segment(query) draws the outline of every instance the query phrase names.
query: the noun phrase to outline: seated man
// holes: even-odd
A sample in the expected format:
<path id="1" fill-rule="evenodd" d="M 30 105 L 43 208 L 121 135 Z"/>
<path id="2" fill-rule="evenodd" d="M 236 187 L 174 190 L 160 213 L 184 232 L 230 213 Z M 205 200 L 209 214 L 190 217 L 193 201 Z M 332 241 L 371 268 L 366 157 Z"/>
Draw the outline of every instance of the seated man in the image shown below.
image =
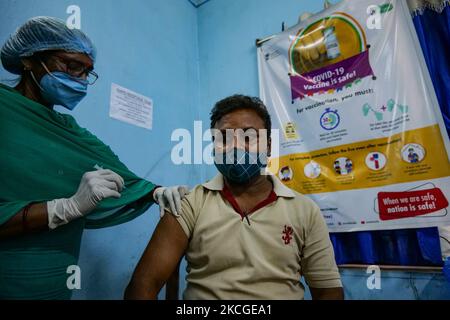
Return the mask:
<path id="1" fill-rule="evenodd" d="M 211 127 L 213 132 L 215 164 L 220 173 L 212 180 L 196 187 L 182 202 L 181 216 L 165 215 L 158 225 L 136 269 L 125 294 L 126 299 L 156 299 L 158 293 L 175 270 L 181 258 L 186 255 L 187 265 L 187 286 L 184 299 L 304 299 L 304 289 L 299 279 L 304 276 L 314 299 L 343 299 L 343 291 L 326 224 L 317 205 L 313 201 L 283 185 L 277 177 L 265 174 L 263 169 L 270 153 L 271 142 L 270 138 L 271 120 L 266 108 L 259 99 L 238 95 L 224 99 L 217 103 L 211 113 Z"/>

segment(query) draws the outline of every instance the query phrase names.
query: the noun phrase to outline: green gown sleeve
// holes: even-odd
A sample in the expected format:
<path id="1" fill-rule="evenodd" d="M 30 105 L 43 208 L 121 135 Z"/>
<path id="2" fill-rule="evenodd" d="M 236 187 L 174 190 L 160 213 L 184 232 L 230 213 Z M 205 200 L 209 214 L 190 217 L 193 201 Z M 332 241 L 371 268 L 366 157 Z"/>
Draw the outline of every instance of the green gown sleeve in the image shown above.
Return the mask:
<path id="1" fill-rule="evenodd" d="M 7 221 L 29 203 L 71 197 L 77 190 L 83 174 L 98 168 L 109 169 L 122 176 L 125 182 L 125 187 L 119 199 L 110 198 L 102 201 L 96 209 L 86 217 L 85 228 L 98 228 L 107 227 L 127 222 L 146 211 L 153 203 L 137 201 L 152 191 L 156 185 L 137 176 L 124 165 L 109 147 L 87 130 L 80 127 L 72 116 L 51 110 L 23 96 L 11 88 L 0 85 L 0 175 L 2 183 L 0 183 L 0 225 Z"/>

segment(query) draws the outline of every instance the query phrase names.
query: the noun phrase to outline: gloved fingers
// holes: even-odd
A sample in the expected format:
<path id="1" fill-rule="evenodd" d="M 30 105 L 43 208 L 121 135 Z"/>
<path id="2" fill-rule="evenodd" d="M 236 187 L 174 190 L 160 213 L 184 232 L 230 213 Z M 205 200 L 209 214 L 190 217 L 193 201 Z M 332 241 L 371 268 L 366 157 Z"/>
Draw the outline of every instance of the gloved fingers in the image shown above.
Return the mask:
<path id="1" fill-rule="evenodd" d="M 99 185 L 95 185 L 92 189 L 91 192 L 93 193 L 90 195 L 90 199 L 91 197 L 95 206 L 101 201 L 105 198 L 105 197 L 104 193 L 102 189 Z"/>
<path id="2" fill-rule="evenodd" d="M 111 175 L 111 174 L 116 176 L 120 178 L 119 179 L 123 182 L 121 183 L 124 184 L 124 180 L 120 175 L 113 171 L 109 169 L 101 169 L 96 171 L 100 176 Z"/>
<path id="3" fill-rule="evenodd" d="M 154 192 L 154 196 L 156 203 L 158 203 L 160 211 L 160 218 L 162 218 L 165 214 L 166 207 L 166 203 L 164 200 L 164 192 L 166 188 L 162 187 L 158 187 Z"/>
<path id="4" fill-rule="evenodd" d="M 171 211 L 175 216 L 179 216 L 178 212 L 177 212 L 173 197 L 173 192 L 169 188 L 165 190 L 164 195 L 164 199 L 167 200 L 168 203 Z"/>
<path id="5" fill-rule="evenodd" d="M 117 183 L 106 180 L 100 180 L 99 183 L 100 185 L 112 190 L 114 190 L 120 192 L 119 187 L 117 184 Z"/>
<path id="6" fill-rule="evenodd" d="M 163 217 L 165 214 L 165 207 L 164 205 L 160 205 L 160 218 L 164 218 Z"/>
<path id="7" fill-rule="evenodd" d="M 85 172 L 82 177 L 82 180 L 87 180 L 89 177 L 90 176 L 94 173 L 92 172 Z"/>
<path id="8" fill-rule="evenodd" d="M 163 198 L 163 194 L 164 190 L 163 187 L 158 187 L 154 192 L 154 193 L 153 197 L 157 204 L 162 205 L 164 204 Z"/>
<path id="9" fill-rule="evenodd" d="M 98 179 L 91 180 L 89 184 L 90 184 L 91 188 L 96 187 L 96 186 L 103 187 L 120 192 L 121 192 L 120 185 L 116 182 L 118 181 L 114 181 L 101 178 L 96 178 Z"/>
<path id="10" fill-rule="evenodd" d="M 180 193 L 179 190 L 174 190 L 173 194 L 173 198 L 176 209 L 176 213 L 175 216 L 180 216 L 181 212 L 181 200 L 182 198 Z"/>
<path id="11" fill-rule="evenodd" d="M 184 198 L 185 195 L 189 194 L 190 190 L 189 192 L 189 186 L 185 185 L 181 185 L 183 186 L 178 186 L 178 190 L 180 194 L 181 198 Z"/>
<path id="12" fill-rule="evenodd" d="M 118 191 L 114 190 L 108 188 L 103 186 L 99 186 L 96 191 L 101 193 L 103 197 L 102 199 L 105 199 L 113 197 L 114 198 L 120 198 L 121 196 L 121 195 Z"/>
<path id="13" fill-rule="evenodd" d="M 123 190 L 124 182 L 123 178 L 121 177 L 117 174 L 111 171 L 111 173 L 102 175 L 101 178 L 108 181 L 113 182 L 117 185 L 117 189 L 121 192 Z"/>
<path id="14" fill-rule="evenodd" d="M 123 178 L 118 174 L 112 171 L 108 174 L 104 174 L 103 173 L 102 178 L 109 179 L 113 179 L 118 181 L 121 186 L 122 184 L 122 187 L 125 183 Z"/>

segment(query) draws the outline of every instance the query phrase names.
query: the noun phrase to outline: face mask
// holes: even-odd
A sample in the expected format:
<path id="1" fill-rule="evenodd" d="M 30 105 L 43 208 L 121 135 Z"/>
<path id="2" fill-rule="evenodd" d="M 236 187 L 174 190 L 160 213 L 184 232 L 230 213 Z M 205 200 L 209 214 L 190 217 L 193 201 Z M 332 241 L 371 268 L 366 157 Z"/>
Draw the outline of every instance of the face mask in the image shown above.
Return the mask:
<path id="1" fill-rule="evenodd" d="M 73 77 L 63 72 L 48 72 L 48 73 L 42 77 L 39 86 L 41 90 L 42 97 L 48 102 L 54 105 L 60 105 L 65 107 L 70 110 L 73 110 L 80 101 L 86 96 L 87 92 L 88 81 L 83 79 Z M 36 80 L 32 72 L 33 79 Z"/>
<path id="2" fill-rule="evenodd" d="M 240 149 L 235 148 L 225 153 L 214 153 L 215 165 L 219 171 L 224 176 L 231 181 L 237 183 L 245 183 L 260 173 L 261 169 L 267 166 L 265 154 L 259 154 L 255 152 L 250 152 Z"/>

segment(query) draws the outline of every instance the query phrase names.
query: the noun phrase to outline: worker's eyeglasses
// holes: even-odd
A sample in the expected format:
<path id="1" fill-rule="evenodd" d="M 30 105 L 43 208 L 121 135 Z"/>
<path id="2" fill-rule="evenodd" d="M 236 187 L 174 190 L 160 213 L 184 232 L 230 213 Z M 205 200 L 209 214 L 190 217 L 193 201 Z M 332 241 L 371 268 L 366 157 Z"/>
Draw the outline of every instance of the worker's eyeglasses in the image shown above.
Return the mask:
<path id="1" fill-rule="evenodd" d="M 53 55 L 47 58 L 50 60 L 53 60 L 60 69 L 60 70 L 65 72 L 77 78 L 81 78 L 87 80 L 89 85 L 93 85 L 97 80 L 99 76 L 93 71 L 89 68 L 86 68 L 85 65 L 77 61 L 70 60 L 56 55 Z"/>

